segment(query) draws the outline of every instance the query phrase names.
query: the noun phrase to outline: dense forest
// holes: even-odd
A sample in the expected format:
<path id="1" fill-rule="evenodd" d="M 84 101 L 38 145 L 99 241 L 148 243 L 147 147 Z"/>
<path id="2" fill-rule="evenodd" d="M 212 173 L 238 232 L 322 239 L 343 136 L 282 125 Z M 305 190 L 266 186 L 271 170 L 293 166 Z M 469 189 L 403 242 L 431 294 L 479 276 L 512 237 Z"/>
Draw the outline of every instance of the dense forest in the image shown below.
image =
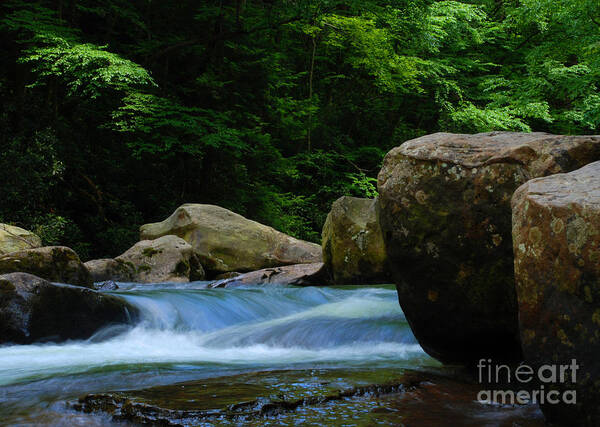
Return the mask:
<path id="1" fill-rule="evenodd" d="M 35 230 L 47 244 L 68 244 L 84 258 L 117 255 L 137 240 L 139 224 L 164 219 L 182 202 L 215 203 L 295 236 L 319 242 L 320 231 L 332 202 L 341 195 L 376 196 L 375 179 L 385 152 L 409 139 L 436 131 L 475 132 L 495 130 L 538 131 L 569 134 L 595 134 L 600 121 L 600 3 L 596 0 L 395 0 L 278 0 L 162 1 L 140 0 L 7 0 L 0 5 L 0 40 L 2 52 L 0 75 L 0 221 Z"/>

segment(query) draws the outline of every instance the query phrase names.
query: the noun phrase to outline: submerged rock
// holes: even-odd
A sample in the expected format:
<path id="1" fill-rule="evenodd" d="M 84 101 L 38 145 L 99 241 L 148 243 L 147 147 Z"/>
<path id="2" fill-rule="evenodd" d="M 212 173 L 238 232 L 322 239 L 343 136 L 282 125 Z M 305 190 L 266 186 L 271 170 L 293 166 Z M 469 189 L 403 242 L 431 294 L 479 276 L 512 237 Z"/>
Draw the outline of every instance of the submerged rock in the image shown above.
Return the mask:
<path id="1" fill-rule="evenodd" d="M 600 334 L 600 161 L 573 172 L 529 181 L 517 190 L 513 198 L 513 239 L 521 337 L 526 362 L 537 368 L 543 365 L 571 365 L 574 359 L 579 366 L 574 384 L 569 370 L 565 383 L 545 385 L 547 390 L 553 388 L 563 393 L 568 389 L 576 390 L 577 404 L 545 404 L 542 408 L 549 421 L 565 425 L 600 425 Z"/>
<path id="2" fill-rule="evenodd" d="M 203 280 L 205 273 L 197 255 L 193 248 L 185 240 L 173 235 L 167 235 L 154 240 L 145 240 L 137 243 L 123 254 L 114 259 L 105 259 L 93 260 L 86 263 L 95 282 L 113 281 L 147 283 L 172 282 L 187 282 L 197 280 Z"/>
<path id="3" fill-rule="evenodd" d="M 377 200 L 366 199 L 344 196 L 333 203 L 332 208 L 326 219 L 322 234 L 323 259 L 336 284 L 354 284 L 389 283 L 390 279 L 386 267 L 386 253 L 382 235 L 377 216 Z"/>
<path id="4" fill-rule="evenodd" d="M 313 263 L 311 264 L 301 264 L 263 269 L 253 272 L 243 274 L 230 278 L 219 280 L 210 284 L 209 288 L 228 288 L 246 285 L 265 285 L 270 284 L 281 285 L 304 286 L 311 286 L 328 284 L 327 272 L 323 263 Z"/>
<path id="5" fill-rule="evenodd" d="M 473 135 L 435 134 L 410 141 L 388 152 L 378 178 L 380 221 L 392 274 L 397 285 L 400 304 L 420 344 L 431 355 L 445 362 L 471 364 L 481 358 L 517 362 L 521 357 L 518 329 L 511 235 L 511 196 L 520 185 L 533 178 L 573 170 L 600 158 L 600 137 L 574 136 L 559 136 L 540 133 L 527 134 L 503 132 Z"/>
<path id="6" fill-rule="evenodd" d="M 67 283 L 74 285 L 90 287 L 92 283 L 91 277 L 89 271 L 81 261 L 76 253 L 70 248 L 59 246 L 52 246 L 18 251 L 0 257 L 0 274 L 16 272 L 22 272 L 31 274 L 53 282 Z"/>
<path id="7" fill-rule="evenodd" d="M 33 233 L 18 227 L 0 223 L 0 256 L 10 253 L 26 249 L 39 248 L 42 244 L 41 239 Z"/>
<path id="8" fill-rule="evenodd" d="M 94 284 L 93 288 L 98 291 L 111 291 L 118 290 L 119 286 L 112 280 L 106 280 L 108 281 L 98 282 L 94 283 Z"/>
<path id="9" fill-rule="evenodd" d="M 249 373 L 226 377 L 208 378 L 203 380 L 129 391 L 90 395 L 83 397 L 74 406 L 78 411 L 110 413 L 113 421 L 126 421 L 156 425 L 178 426 L 183 425 L 362 425 L 480 425 L 482 420 L 493 420 L 495 425 L 513 425 L 542 427 L 545 423 L 536 405 L 483 405 L 475 400 L 480 386 L 429 373 L 391 370 L 335 370 L 313 369 L 306 371 L 276 371 Z"/>
<path id="10" fill-rule="evenodd" d="M 83 287 L 69 285 L 55 284 L 27 273 L 0 274 L 0 343 L 15 343 L 24 344 L 39 341 L 61 341 L 69 339 L 86 339 L 100 329 L 111 324 L 130 323 L 138 317 L 138 310 L 116 296 L 103 294 Z"/>
<path id="11" fill-rule="evenodd" d="M 143 225 L 141 229 L 141 239 L 153 239 L 170 234 L 179 236 L 189 242 L 200 256 L 200 260 L 205 269 L 213 274 L 235 271 L 244 272 L 285 265 L 322 262 L 321 249 L 319 245 L 294 238 L 262 224 L 247 219 L 226 209 L 217 206 L 197 204 L 185 204 L 177 209 L 173 214 L 163 222 Z"/>

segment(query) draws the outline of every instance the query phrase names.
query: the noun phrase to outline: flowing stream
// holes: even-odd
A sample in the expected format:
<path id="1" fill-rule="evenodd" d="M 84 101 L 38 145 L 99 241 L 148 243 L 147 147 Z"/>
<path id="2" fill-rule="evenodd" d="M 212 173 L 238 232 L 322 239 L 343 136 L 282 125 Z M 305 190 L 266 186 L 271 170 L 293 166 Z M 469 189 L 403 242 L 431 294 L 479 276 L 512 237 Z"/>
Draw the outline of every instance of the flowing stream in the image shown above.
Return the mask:
<path id="1" fill-rule="evenodd" d="M 111 293 L 122 296 L 141 310 L 143 320 L 133 327 L 112 327 L 102 330 L 88 340 L 63 343 L 0 347 L 0 424 L 112 425 L 108 416 L 83 414 L 70 409 L 67 404 L 88 393 L 133 389 L 207 378 L 234 376 L 246 372 L 273 370 L 338 369 L 377 369 L 398 370 L 409 368 L 436 367 L 437 363 L 425 355 L 412 334 L 397 301 L 396 291 L 391 287 L 254 287 L 231 289 L 206 289 L 206 283 L 197 282 L 183 285 L 152 285 L 120 284 L 121 288 Z"/>

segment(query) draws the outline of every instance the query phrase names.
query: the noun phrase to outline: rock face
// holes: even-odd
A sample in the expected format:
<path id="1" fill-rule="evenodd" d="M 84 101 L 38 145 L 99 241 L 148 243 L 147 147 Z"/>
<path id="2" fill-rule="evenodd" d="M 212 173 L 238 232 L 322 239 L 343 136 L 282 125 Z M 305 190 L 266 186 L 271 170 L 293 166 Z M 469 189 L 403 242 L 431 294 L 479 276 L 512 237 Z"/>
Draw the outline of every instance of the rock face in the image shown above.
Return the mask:
<path id="1" fill-rule="evenodd" d="M 386 266 L 386 253 L 382 235 L 377 216 L 377 200 L 366 199 L 344 196 L 334 202 L 326 220 L 322 233 L 323 259 L 336 284 L 358 284 L 381 283 L 389 282 Z"/>
<path id="2" fill-rule="evenodd" d="M 579 366 L 575 385 L 570 383 L 550 386 L 562 392 L 567 389 L 576 389 L 577 405 L 542 405 L 542 409 L 550 422 L 566 425 L 600 426 L 600 362 L 598 358 L 600 351 L 600 161 L 573 172 L 532 180 L 518 189 L 513 198 L 513 239 L 521 337 L 526 362 L 536 367 L 547 364 L 570 364 L 574 358 Z"/>
<path id="3" fill-rule="evenodd" d="M 117 323 L 130 323 L 138 317 L 137 310 L 118 297 L 98 293 L 92 290 L 77 286 L 53 284 L 38 277 L 25 273 L 0 274 L 0 343 L 17 343 L 24 344 L 42 340 L 59 341 L 69 339 L 85 339 L 104 326 Z"/>
<path id="4" fill-rule="evenodd" d="M 228 288 L 246 285 L 266 285 L 270 284 L 279 285 L 310 286 L 328 284 L 328 278 L 324 263 L 311 263 L 269 268 L 243 274 L 230 278 L 219 280 L 210 284 L 209 288 Z"/>
<path id="5" fill-rule="evenodd" d="M 95 283 L 112 280 L 113 281 L 128 282 L 133 281 L 135 274 L 135 267 L 132 265 L 120 260 L 110 258 L 108 259 L 99 259 L 86 262 L 85 265 L 91 274 L 92 280 Z"/>
<path id="6" fill-rule="evenodd" d="M 37 248 L 42 245 L 41 239 L 36 235 L 22 228 L 0 223 L 0 256 L 10 253 L 26 249 Z"/>
<path id="7" fill-rule="evenodd" d="M 380 198 L 380 222 L 392 273 L 397 286 L 400 304 L 419 342 L 429 354 L 445 362 L 470 364 L 479 359 L 490 357 L 496 360 L 519 360 L 521 356 L 518 332 L 511 235 L 511 196 L 520 185 L 533 178 L 573 170 L 600 158 L 600 137 L 558 136 L 539 133 L 528 134 L 497 132 L 475 135 L 435 134 L 407 142 L 388 153 L 378 178 Z"/>
<path id="8" fill-rule="evenodd" d="M 109 280 L 145 283 L 170 282 L 188 282 L 192 280 L 204 280 L 204 271 L 197 255 L 191 245 L 184 240 L 174 235 L 167 235 L 154 240 L 143 240 L 115 259 L 103 259 L 90 261 L 86 264 L 92 275 L 94 282 L 100 282 Z"/>
<path id="9" fill-rule="evenodd" d="M 163 222 L 143 225 L 141 229 L 141 239 L 155 239 L 168 234 L 177 235 L 190 243 L 199 255 L 201 263 L 208 272 L 216 274 L 233 271 L 246 272 L 264 268 L 295 264 L 322 262 L 321 249 L 319 245 L 299 240 L 278 231 L 272 228 L 247 219 L 226 209 L 217 206 L 197 204 L 185 204 L 177 209 L 173 214 Z"/>
<path id="10" fill-rule="evenodd" d="M 72 249 L 60 246 L 51 246 L 24 250 L 11 253 L 0 257 L 0 274 L 16 272 L 23 272 L 32 274 L 53 282 L 57 282 L 89 287 L 93 284 L 89 272 L 77 255 Z"/>

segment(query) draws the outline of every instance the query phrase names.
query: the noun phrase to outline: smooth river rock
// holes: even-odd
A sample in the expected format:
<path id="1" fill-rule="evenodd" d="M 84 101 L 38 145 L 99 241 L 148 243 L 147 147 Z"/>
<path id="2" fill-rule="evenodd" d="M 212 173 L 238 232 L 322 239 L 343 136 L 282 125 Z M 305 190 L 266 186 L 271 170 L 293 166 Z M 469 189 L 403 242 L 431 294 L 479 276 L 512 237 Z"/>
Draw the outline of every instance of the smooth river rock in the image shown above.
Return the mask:
<path id="1" fill-rule="evenodd" d="M 139 317 L 137 309 L 118 297 L 104 294 L 83 287 L 50 283 L 45 280 L 27 273 L 0 274 L 0 343 L 15 343 L 24 344 L 40 341 L 63 341 L 69 339 L 86 339 L 102 328 L 109 325 L 130 323 Z"/>
<path id="2" fill-rule="evenodd" d="M 10 253 L 0 257 L 0 274 L 19 272 L 29 273 L 49 281 L 81 286 L 90 287 L 93 283 L 89 272 L 76 253 L 71 248 L 60 246 L 50 246 L 24 250 Z"/>
<path id="3" fill-rule="evenodd" d="M 532 178 L 574 170 L 600 158 L 600 137 L 576 136 L 560 136 L 538 133 L 495 132 L 475 135 L 435 134 L 412 140 L 390 151 L 385 158 L 378 180 L 381 225 L 392 274 L 397 285 L 400 304 L 420 344 L 432 356 L 444 362 L 470 365 L 480 359 L 489 357 L 499 361 L 519 361 L 521 357 L 518 329 L 511 234 L 511 197 L 518 187 Z"/>
<path id="4" fill-rule="evenodd" d="M 389 283 L 390 278 L 386 268 L 386 253 L 377 213 L 377 200 L 344 196 L 333 203 L 332 208 L 326 219 L 322 234 L 323 260 L 333 277 L 334 283 L 342 285 L 381 283 Z"/>
<path id="5" fill-rule="evenodd" d="M 518 189 L 513 198 L 513 239 L 521 337 L 526 362 L 536 368 L 543 365 L 570 364 L 574 358 L 579 366 L 574 385 L 570 373 L 565 384 L 545 385 L 547 390 L 554 388 L 562 393 L 569 388 L 576 391 L 577 405 L 541 405 L 548 421 L 562 425 L 600 426 L 600 193 L 600 162 L 596 162 L 576 171 L 532 180 Z"/>
<path id="6" fill-rule="evenodd" d="M 141 230 L 141 239 L 154 239 L 170 234 L 181 237 L 193 246 L 204 268 L 213 275 L 232 271 L 245 272 L 258 270 L 264 268 L 295 264 L 322 262 L 321 247 L 316 244 L 296 239 L 269 227 L 217 206 L 200 204 L 185 204 L 180 207 L 168 218 L 164 222 L 142 225 Z"/>
<path id="7" fill-rule="evenodd" d="M 123 261 L 111 258 L 107 258 L 105 259 L 98 259 L 89 261 L 85 263 L 86 268 L 88 269 L 91 275 L 93 282 L 96 283 L 108 281 L 127 282 L 133 281 L 135 274 L 135 268 L 134 266 Z"/>
<path id="8" fill-rule="evenodd" d="M 181 238 L 173 235 L 167 235 L 154 240 L 144 240 L 138 243 L 121 255 L 114 259 L 102 259 L 89 261 L 85 265 L 90 270 L 94 282 L 115 281 L 145 283 L 176 282 L 186 282 L 204 279 L 205 274 L 198 256 L 191 245 Z"/>
<path id="9" fill-rule="evenodd" d="M 0 255 L 4 255 L 10 253 L 26 249 L 39 248 L 42 244 L 41 238 L 29 231 L 18 227 L 0 223 Z"/>
<path id="10" fill-rule="evenodd" d="M 310 286 L 325 285 L 329 284 L 327 272 L 323 263 L 312 263 L 310 264 L 301 264 L 270 268 L 260 270 L 239 275 L 229 278 L 218 280 L 209 285 L 210 288 L 230 288 L 238 286 L 251 285 L 280 285 L 303 286 Z"/>

